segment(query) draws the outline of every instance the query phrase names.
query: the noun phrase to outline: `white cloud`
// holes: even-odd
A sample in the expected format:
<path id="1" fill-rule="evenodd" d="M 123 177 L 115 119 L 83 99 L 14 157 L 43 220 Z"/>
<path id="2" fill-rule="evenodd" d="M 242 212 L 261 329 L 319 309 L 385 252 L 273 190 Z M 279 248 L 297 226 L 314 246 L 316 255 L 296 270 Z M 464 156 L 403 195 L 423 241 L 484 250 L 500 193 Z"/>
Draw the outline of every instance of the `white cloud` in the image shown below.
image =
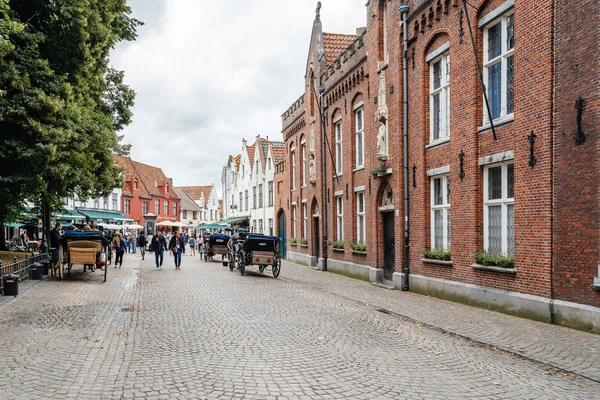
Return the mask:
<path id="1" fill-rule="evenodd" d="M 174 178 L 175 185 L 195 185 L 213 183 L 220 189 L 220 174 L 229 154 L 235 155 L 240 151 L 242 138 L 252 141 L 257 134 L 281 141 L 281 115 L 304 91 L 304 70 L 317 1 L 263 0 L 244 1 L 236 0 L 134 0 L 130 2 L 135 17 L 145 21 L 136 42 L 118 44 L 112 55 L 112 63 L 116 68 L 125 70 L 126 82 L 137 92 L 133 123 L 124 130 L 125 140 L 133 145 L 131 156 L 136 160 L 161 167 L 168 176 Z M 356 28 L 365 25 L 365 0 L 324 0 L 321 12 L 324 32 L 354 33 Z"/>

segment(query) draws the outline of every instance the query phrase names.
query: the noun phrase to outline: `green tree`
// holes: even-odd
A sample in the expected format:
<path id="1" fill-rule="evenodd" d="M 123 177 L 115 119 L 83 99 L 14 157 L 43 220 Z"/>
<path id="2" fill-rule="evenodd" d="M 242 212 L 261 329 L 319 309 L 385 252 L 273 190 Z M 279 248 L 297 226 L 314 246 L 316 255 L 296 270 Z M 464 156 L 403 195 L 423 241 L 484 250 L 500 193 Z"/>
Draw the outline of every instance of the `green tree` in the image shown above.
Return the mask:
<path id="1" fill-rule="evenodd" d="M 119 183 L 119 169 L 115 165 L 112 153 L 126 154 L 130 147 L 121 143 L 122 139 L 117 133 L 131 121 L 135 93 L 123 83 L 123 73 L 109 67 L 109 53 L 117 42 L 136 39 L 136 28 L 142 23 L 130 17 L 131 11 L 124 0 L 41 0 L 15 1 L 0 0 L 0 130 L 2 137 L 0 144 L 0 231 L 4 231 L 3 224 L 14 219 L 28 200 L 46 208 L 45 228 L 48 232 L 49 209 L 60 206 L 62 198 L 75 196 L 83 198 L 106 196 Z M 0 249 L 4 244 L 4 240 L 0 240 Z"/>

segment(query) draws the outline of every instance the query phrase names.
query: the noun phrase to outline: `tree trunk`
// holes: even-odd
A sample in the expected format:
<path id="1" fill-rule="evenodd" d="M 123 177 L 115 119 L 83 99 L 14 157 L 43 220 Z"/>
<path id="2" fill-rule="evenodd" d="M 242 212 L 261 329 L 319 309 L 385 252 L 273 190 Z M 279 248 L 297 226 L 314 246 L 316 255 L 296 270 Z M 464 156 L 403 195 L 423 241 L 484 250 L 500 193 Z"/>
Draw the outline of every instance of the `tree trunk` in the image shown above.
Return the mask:
<path id="1" fill-rule="evenodd" d="M 49 240 L 51 227 L 50 226 L 50 215 L 51 211 L 49 202 L 47 200 L 43 200 L 42 203 L 42 244 L 41 249 L 43 254 L 49 252 L 50 246 Z"/>
<path id="2" fill-rule="evenodd" d="M 2 221 L 0 221 L 0 251 L 8 251 L 8 248 L 6 244 L 5 227 L 4 222 Z"/>

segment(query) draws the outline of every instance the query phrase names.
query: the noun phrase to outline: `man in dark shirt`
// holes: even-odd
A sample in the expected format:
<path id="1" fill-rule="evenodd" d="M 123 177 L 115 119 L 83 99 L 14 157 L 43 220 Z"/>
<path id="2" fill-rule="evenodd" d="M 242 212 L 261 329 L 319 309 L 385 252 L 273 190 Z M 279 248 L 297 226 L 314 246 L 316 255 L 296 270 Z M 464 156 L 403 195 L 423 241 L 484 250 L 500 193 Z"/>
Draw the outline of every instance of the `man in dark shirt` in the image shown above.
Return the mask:
<path id="1" fill-rule="evenodd" d="M 151 244 L 154 250 L 155 255 L 156 269 L 162 266 L 164 255 L 164 251 L 167 246 L 167 242 L 161 231 L 158 231 L 152 239 Z"/>
<path id="2" fill-rule="evenodd" d="M 52 267 L 52 276 L 55 276 L 55 272 L 56 268 L 58 268 L 60 260 L 60 250 L 62 238 L 60 232 L 62 227 L 61 223 L 57 222 L 54 228 L 50 233 L 50 247 Z"/>

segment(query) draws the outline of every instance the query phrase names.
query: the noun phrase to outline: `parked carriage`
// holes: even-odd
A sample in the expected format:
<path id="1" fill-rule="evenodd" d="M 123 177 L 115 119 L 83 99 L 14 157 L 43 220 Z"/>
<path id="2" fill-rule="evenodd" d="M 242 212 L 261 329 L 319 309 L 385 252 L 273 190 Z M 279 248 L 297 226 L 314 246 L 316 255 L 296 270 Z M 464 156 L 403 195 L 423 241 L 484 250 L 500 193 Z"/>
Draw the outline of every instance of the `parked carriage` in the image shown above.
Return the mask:
<path id="1" fill-rule="evenodd" d="M 223 261 L 228 252 L 228 248 L 229 236 L 222 234 L 215 233 L 217 234 L 210 234 L 209 238 L 204 240 L 204 257 L 205 263 L 208 259 L 212 259 L 214 255 L 221 255 Z"/>
<path id="2" fill-rule="evenodd" d="M 280 240 L 278 237 L 254 234 L 242 235 L 233 241 L 229 247 L 229 266 L 231 271 L 236 265 L 242 276 L 244 275 L 247 267 L 251 265 L 258 265 L 259 270 L 262 274 L 268 266 L 271 266 L 273 276 L 278 278 L 281 266 L 280 257 Z"/>
<path id="3" fill-rule="evenodd" d="M 58 266 L 58 274 L 61 281 L 64 277 L 64 273 L 65 265 L 69 274 L 74 264 L 82 264 L 84 273 L 87 269 L 94 271 L 98 268 L 104 269 L 104 282 L 106 282 L 107 276 L 107 272 L 106 263 L 109 257 L 110 239 L 103 232 L 97 231 L 67 231 L 62 237 L 63 239 L 61 261 Z"/>

